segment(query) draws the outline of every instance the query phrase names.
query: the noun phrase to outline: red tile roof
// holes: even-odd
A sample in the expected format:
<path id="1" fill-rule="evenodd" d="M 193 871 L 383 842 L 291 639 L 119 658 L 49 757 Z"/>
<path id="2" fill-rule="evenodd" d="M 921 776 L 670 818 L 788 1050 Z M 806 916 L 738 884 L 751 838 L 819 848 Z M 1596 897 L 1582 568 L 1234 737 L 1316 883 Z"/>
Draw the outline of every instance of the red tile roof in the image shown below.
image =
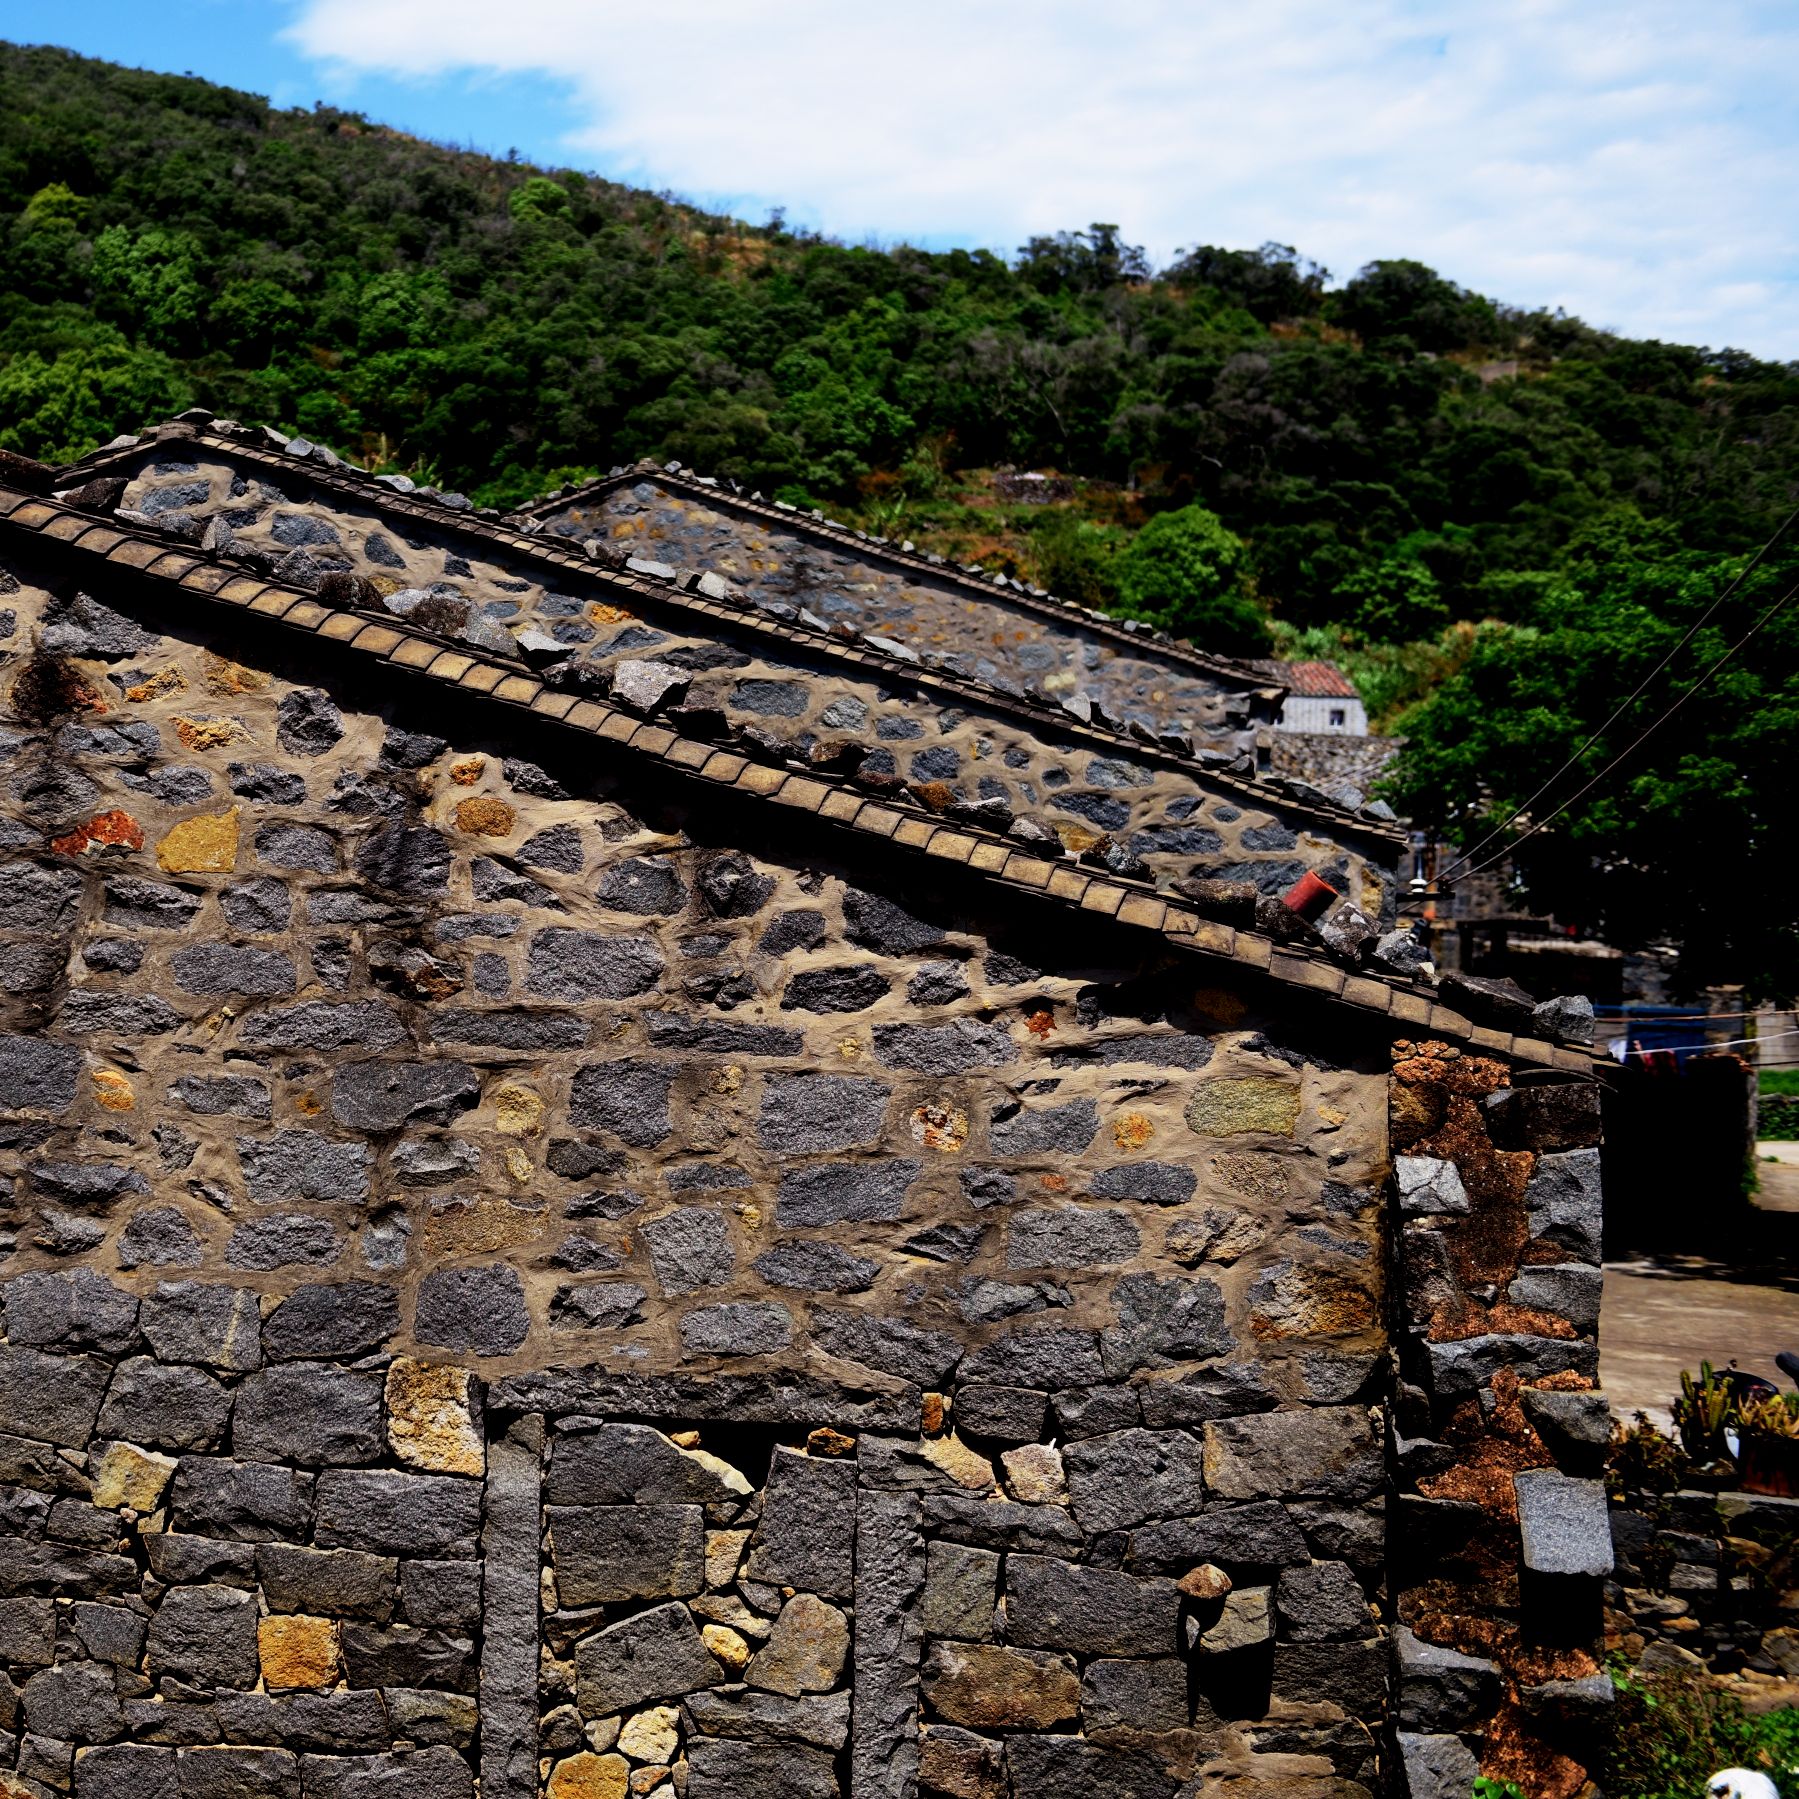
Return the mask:
<path id="1" fill-rule="evenodd" d="M 1295 661 L 1280 665 L 1294 697 L 1338 697 L 1355 699 L 1360 697 L 1356 688 L 1333 663 L 1321 661 Z"/>

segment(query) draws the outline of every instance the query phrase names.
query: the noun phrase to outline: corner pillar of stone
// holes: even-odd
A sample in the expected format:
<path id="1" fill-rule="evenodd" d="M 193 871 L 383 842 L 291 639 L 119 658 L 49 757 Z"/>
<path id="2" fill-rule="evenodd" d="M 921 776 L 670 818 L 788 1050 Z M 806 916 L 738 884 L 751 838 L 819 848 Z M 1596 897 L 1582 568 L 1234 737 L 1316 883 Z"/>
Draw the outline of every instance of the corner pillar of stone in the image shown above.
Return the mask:
<path id="1" fill-rule="evenodd" d="M 483 1635 L 480 1679 L 481 1799 L 536 1799 L 538 1792 L 539 1672 L 542 1416 L 525 1415 L 512 1418 L 488 1446 L 483 1535 L 484 1575 Z"/>
<path id="2" fill-rule="evenodd" d="M 1396 1044 L 1389 1119 L 1394 1162 L 1393 1296 L 1398 1379 L 1388 1422 L 1393 1618 L 1389 1708 L 1394 1790 L 1417 1799 L 1465 1799 L 1476 1774 L 1514 1781 L 1535 1799 L 1571 1799 L 1597 1772 L 1608 1732 L 1610 1687 L 1601 1663 L 1603 1586 L 1613 1566 L 1603 1479 L 1610 1410 L 1597 1388 L 1602 1222 L 1599 1089 L 1594 1083 L 1527 1072 L 1437 1042 Z"/>

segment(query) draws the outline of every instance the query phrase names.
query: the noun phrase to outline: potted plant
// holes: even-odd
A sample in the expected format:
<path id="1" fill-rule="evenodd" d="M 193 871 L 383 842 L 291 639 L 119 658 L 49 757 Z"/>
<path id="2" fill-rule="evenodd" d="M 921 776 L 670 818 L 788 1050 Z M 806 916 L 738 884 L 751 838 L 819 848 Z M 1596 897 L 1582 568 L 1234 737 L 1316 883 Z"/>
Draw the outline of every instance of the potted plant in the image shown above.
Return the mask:
<path id="1" fill-rule="evenodd" d="M 1694 1462 L 1706 1467 L 1730 1459 L 1724 1432 L 1737 1422 L 1738 1404 L 1729 1369 L 1720 1375 L 1709 1361 L 1702 1362 L 1698 1379 L 1685 1369 L 1680 1374 L 1681 1392 L 1671 1405 L 1672 1416 L 1684 1448 Z"/>
<path id="2" fill-rule="evenodd" d="M 1738 1469 L 1740 1484 L 1745 1491 L 1774 1496 L 1799 1497 L 1799 1392 L 1775 1395 L 1743 1404 L 1736 1423 L 1739 1449 Z"/>

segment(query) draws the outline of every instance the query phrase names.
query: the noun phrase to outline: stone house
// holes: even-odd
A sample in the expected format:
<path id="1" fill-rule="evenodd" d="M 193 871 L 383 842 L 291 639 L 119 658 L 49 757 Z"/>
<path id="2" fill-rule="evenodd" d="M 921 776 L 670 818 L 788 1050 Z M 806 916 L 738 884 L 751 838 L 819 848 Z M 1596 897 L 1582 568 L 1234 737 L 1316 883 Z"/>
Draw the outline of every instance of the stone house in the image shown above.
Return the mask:
<path id="1" fill-rule="evenodd" d="M 1433 987 L 1395 914 L 1401 838 L 1384 812 L 1257 772 L 1253 736 L 1282 700 L 1262 674 L 673 471 L 632 470 L 509 519 L 355 468 L 305 442 L 194 413 L 62 470 L 0 461 L 0 1143 L 11 1192 L 0 1244 L 0 1792 L 120 1799 L 223 1793 L 354 1799 L 688 1794 L 688 1799 L 1081 1799 L 1466 1793 L 1478 1766 L 1559 1799 L 1584 1783 L 1609 1691 L 1593 1656 L 1609 1548 L 1595 1470 L 1599 1188 L 1597 1073 L 1577 1008 L 1466 982 Z M 1313 875 L 1336 905 L 1315 926 L 1282 902 Z"/>

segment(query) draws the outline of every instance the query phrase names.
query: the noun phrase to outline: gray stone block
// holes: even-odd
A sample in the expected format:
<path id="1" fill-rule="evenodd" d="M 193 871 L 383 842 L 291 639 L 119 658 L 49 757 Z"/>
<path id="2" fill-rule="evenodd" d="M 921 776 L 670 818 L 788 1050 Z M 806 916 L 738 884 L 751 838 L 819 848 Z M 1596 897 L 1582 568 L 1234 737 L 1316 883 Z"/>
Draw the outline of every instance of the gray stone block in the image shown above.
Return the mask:
<path id="1" fill-rule="evenodd" d="M 582 1713 L 596 1718 L 650 1702 L 678 1697 L 717 1683 L 724 1671 L 703 1646 L 689 1610 L 676 1600 L 632 1615 L 583 1639 L 576 1647 L 577 1697 Z"/>
<path id="2" fill-rule="evenodd" d="M 312 1522 L 313 1478 L 284 1466 L 214 1457 L 184 1456 L 178 1464 L 171 1504 L 173 1522 L 181 1529 L 202 1535 L 249 1541 L 302 1537 Z"/>
<path id="3" fill-rule="evenodd" d="M 1140 1659 L 1095 1659 L 1083 1671 L 1081 1701 L 1082 1719 L 1087 1732 L 1114 1731 L 1155 1734 L 1187 1729 L 1192 1721 L 1188 1664 L 1177 1656 Z"/>
<path id="4" fill-rule="evenodd" d="M 400 1329 L 397 1294 L 392 1287 L 377 1283 L 348 1281 L 300 1286 L 274 1308 L 262 1325 L 263 1348 L 271 1360 L 356 1357 L 381 1349 Z"/>
<path id="5" fill-rule="evenodd" d="M 961 1434 L 988 1437 L 1000 1442 L 1018 1444 L 1038 1441 L 1043 1434 L 1048 1396 L 1040 1390 L 1000 1386 L 963 1386 L 955 1398 L 955 1421 Z"/>
<path id="6" fill-rule="evenodd" d="M 114 1356 L 130 1349 L 137 1341 L 138 1302 L 136 1298 L 87 1267 L 69 1271 L 36 1269 L 0 1284 L 8 1340 L 15 1346 L 65 1350 L 91 1350 Z"/>
<path id="7" fill-rule="evenodd" d="M 695 1308 L 685 1313 L 680 1320 L 681 1343 L 687 1355 L 721 1357 L 778 1353 L 792 1342 L 793 1327 L 791 1314 L 782 1306 L 768 1303 L 738 1302 Z"/>
<path id="8" fill-rule="evenodd" d="M 478 1355 L 501 1355 L 517 1349 L 529 1333 L 530 1319 L 520 1274 L 507 1263 L 480 1266 L 437 1270 L 421 1280 L 415 1308 L 415 1334 L 419 1342 L 470 1351 Z"/>
<path id="9" fill-rule="evenodd" d="M 1596 1148 L 1586 1148 L 1540 1156 L 1525 1192 L 1530 1235 L 1570 1250 L 1572 1258 L 1595 1266 L 1601 1261 L 1603 1240 L 1603 1193 L 1600 1154 Z"/>
<path id="10" fill-rule="evenodd" d="M 176 1207 L 150 1207 L 136 1212 L 121 1233 L 116 1247 L 120 1268 L 133 1269 L 141 1266 L 198 1267 L 204 1260 L 204 1248 L 201 1239 L 183 1212 Z"/>
<path id="11" fill-rule="evenodd" d="M 1175 1163 L 1145 1162 L 1117 1166 L 1099 1171 L 1091 1179 L 1089 1190 L 1095 1198 L 1135 1201 L 1164 1206 L 1182 1205 L 1191 1200 L 1197 1188 L 1197 1172 L 1189 1167 Z"/>
<path id="12" fill-rule="evenodd" d="M 365 1061 L 351 1064 L 337 1071 L 332 1079 L 332 1116 L 342 1127 L 374 1133 L 391 1133 L 411 1124 L 447 1125 L 479 1101 L 480 1082 L 473 1068 L 455 1061 L 407 1062 Z"/>
<path id="13" fill-rule="evenodd" d="M 1052 1209 L 1025 1209 L 1012 1214 L 1008 1222 L 1006 1259 L 1008 1268 L 1084 1268 L 1114 1265 L 1132 1259 L 1140 1250 L 1140 1235 L 1131 1221 L 1118 1212 L 1068 1207 Z"/>
<path id="14" fill-rule="evenodd" d="M 184 1748 L 178 1756 L 180 1799 L 301 1799 L 300 1759 L 295 1753 L 277 1748 Z"/>
<path id="15" fill-rule="evenodd" d="M 111 1671 L 93 1662 L 69 1661 L 33 1674 L 23 1683 L 21 1694 L 26 1729 L 37 1737 L 84 1744 L 99 1744 L 114 1741 L 123 1734 L 124 1722 Z"/>
<path id="16" fill-rule="evenodd" d="M 1501 1684 L 1498 1670 L 1492 1661 L 1423 1642 L 1401 1625 L 1393 1634 L 1397 1720 L 1402 1728 L 1431 1735 L 1479 1728 L 1499 1703 Z"/>
<path id="17" fill-rule="evenodd" d="M 1490 1383 L 1494 1375 L 1504 1369 L 1514 1370 L 1522 1380 L 1538 1379 L 1555 1373 L 1573 1372 L 1595 1380 L 1599 1363 L 1596 1347 L 1591 1341 L 1491 1334 L 1449 1342 L 1424 1344 L 1425 1372 L 1433 1397 L 1443 1401 L 1469 1397 Z"/>
<path id="18" fill-rule="evenodd" d="M 120 1362 L 112 1377 L 98 1420 L 99 1433 L 111 1439 L 124 1439 L 166 1450 L 205 1450 L 222 1442 L 232 1398 L 216 1379 L 194 1366 L 168 1366 L 143 1357 Z"/>
<path id="19" fill-rule="evenodd" d="M 290 1128 L 262 1138 L 238 1137 L 235 1142 L 249 1197 L 261 1204 L 280 1204 L 298 1201 L 353 1202 L 368 1198 L 371 1151 L 365 1143 L 335 1140 L 308 1130 Z"/>
<path id="20" fill-rule="evenodd" d="M 170 1748 L 122 1743 L 91 1749 L 80 1757 L 74 1769 L 74 1799 L 178 1799 L 176 1751 Z"/>
<path id="21" fill-rule="evenodd" d="M 1466 1214 L 1471 1208 L 1471 1201 L 1454 1163 L 1442 1159 L 1401 1155 L 1394 1160 L 1401 1212 L 1411 1215 L 1437 1214 Z"/>
<path id="22" fill-rule="evenodd" d="M 559 1505 L 626 1505 L 636 1503 L 665 1506 L 728 1503 L 747 1497 L 751 1489 L 743 1477 L 718 1459 L 678 1447 L 660 1432 L 640 1424 L 610 1423 L 595 1431 L 556 1435 L 546 1487 L 546 1498 Z"/>
<path id="23" fill-rule="evenodd" d="M 665 1064 L 625 1060 L 583 1066 L 575 1072 L 568 1117 L 577 1128 L 603 1130 L 634 1147 L 647 1148 L 663 1141 L 673 1128 L 669 1113 L 669 1096 L 675 1069 Z"/>
<path id="24" fill-rule="evenodd" d="M 814 1340 L 827 1355 L 874 1369 L 898 1379 L 941 1388 L 947 1383 L 963 1353 L 958 1338 L 892 1318 L 815 1309 L 812 1320 Z"/>
<path id="25" fill-rule="evenodd" d="M 236 1391 L 232 1417 L 233 1452 L 243 1460 L 290 1461 L 309 1466 L 346 1466 L 378 1460 L 382 1453 L 382 1379 L 378 1374 L 356 1372 L 321 1363 L 299 1362 L 271 1367 L 245 1377 Z"/>
<path id="26" fill-rule="evenodd" d="M 863 1292 L 873 1285 L 881 1270 L 878 1263 L 852 1254 L 826 1241 L 797 1239 L 777 1246 L 756 1259 L 754 1266 L 758 1274 L 771 1285 L 800 1291 L 841 1293 Z"/>
<path id="27" fill-rule="evenodd" d="M 810 1457 L 790 1448 L 776 1448 L 764 1495 L 763 1512 L 747 1565 L 750 1578 L 776 1586 L 787 1586 L 833 1599 L 853 1599 L 856 1471 L 854 1463 Z"/>
<path id="28" fill-rule="evenodd" d="M 958 1019 L 950 1023 L 934 1026 L 899 1024 L 877 1026 L 874 1031 L 875 1053 L 882 1064 L 935 1076 L 963 1074 L 979 1068 L 1003 1067 L 1015 1060 L 1017 1051 L 1008 1031 L 970 1019 Z"/>
<path id="29" fill-rule="evenodd" d="M 374 1053 L 407 1041 L 408 1034 L 395 1011 L 383 1001 L 338 1002 L 321 1000 L 255 1013 L 245 1018 L 239 1029 L 239 1040 L 246 1048 L 324 1052 L 358 1048 Z"/>
<path id="30" fill-rule="evenodd" d="M 1205 1428 L 1205 1472 L 1209 1488 L 1222 1499 L 1303 1498 L 1360 1500 L 1380 1492 L 1384 1477 L 1383 1457 L 1364 1410 L 1346 1407 L 1259 1414 L 1209 1423 Z"/>
<path id="31" fill-rule="evenodd" d="M 438 1746 L 410 1752 L 364 1756 L 304 1756 L 302 1763 L 302 1781 L 306 1799 L 473 1799 L 475 1789 L 472 1773 L 466 1761 L 452 1749 Z"/>
<path id="32" fill-rule="evenodd" d="M 909 1189 L 922 1170 L 917 1160 L 899 1159 L 854 1163 L 828 1163 L 787 1170 L 781 1176 L 776 1205 L 776 1222 L 784 1227 L 808 1227 L 850 1222 L 893 1222 L 901 1217 Z"/>
<path id="33" fill-rule="evenodd" d="M 559 1598 L 565 1607 L 691 1596 L 703 1589 L 705 1572 L 705 1518 L 701 1506 L 664 1506 L 638 1503 L 606 1506 L 549 1507 L 547 1513 Z"/>
<path id="34" fill-rule="evenodd" d="M 57 1356 L 8 1345 L 0 1346 L 0 1431 L 84 1450 L 93 1430 L 110 1375 L 109 1364 L 88 1356 Z"/>
<path id="35" fill-rule="evenodd" d="M 147 1644 L 148 1667 L 156 1678 L 173 1677 L 201 1687 L 251 1688 L 260 1676 L 257 1640 L 257 1603 L 255 1594 L 226 1586 L 176 1587 L 164 1596 L 150 1625 Z"/>
<path id="36" fill-rule="evenodd" d="M 704 1736 L 793 1742 L 832 1752 L 842 1750 L 850 1735 L 850 1693 L 844 1692 L 795 1698 L 742 1687 L 703 1689 L 688 1695 L 684 1706 L 691 1729 Z"/>
<path id="37" fill-rule="evenodd" d="M 1171 1580 L 1137 1578 L 1123 1573 L 1036 1556 L 1014 1555 L 1007 1561 L 1006 1576 L 1008 1629 L 1011 1641 L 1026 1645 L 1116 1656 L 1154 1656 L 1180 1653 L 1177 1627 L 1180 1598 Z"/>
<path id="38" fill-rule="evenodd" d="M 457 1477 L 374 1471 L 328 1470 L 318 1477 L 316 1542 L 323 1547 L 353 1548 L 380 1554 L 424 1556 L 468 1554 L 480 1531 L 481 1490 L 478 1482 Z"/>
<path id="39" fill-rule="evenodd" d="M 1571 1478 L 1550 1470 L 1532 1469 L 1514 1474 L 1513 1483 L 1517 1500 L 1524 1569 L 1535 1575 L 1586 1581 L 1600 1581 L 1613 1571 L 1612 1541 L 1604 1487 L 1600 1481 Z"/>
<path id="40" fill-rule="evenodd" d="M 1037 1799 L 1093 1799 L 1102 1793 L 1108 1799 L 1173 1799 L 1179 1782 L 1147 1753 L 1103 1747 L 1079 1736 L 1017 1735 L 1007 1740 L 1006 1758 L 1014 1793 Z"/>
<path id="41" fill-rule="evenodd" d="M 967 1356 L 960 1371 L 963 1379 L 977 1383 L 1042 1387 L 1048 1389 L 1101 1385 L 1106 1380 L 1096 1336 L 1091 1331 L 1027 1326 L 1000 1336 Z"/>
<path id="42" fill-rule="evenodd" d="M 326 1267 L 338 1259 L 344 1248 L 344 1236 L 329 1220 L 314 1216 L 279 1214 L 245 1221 L 233 1230 L 226 1246 L 226 1261 L 231 1267 L 262 1271 L 299 1266 Z"/>
<path id="43" fill-rule="evenodd" d="M 408 1559 L 401 1567 L 401 1605 L 408 1622 L 419 1627 L 469 1631 L 480 1625 L 482 1613 L 483 1564 L 472 1561 L 435 1561 Z"/>
<path id="44" fill-rule="evenodd" d="M 1598 1329 L 1602 1283 L 1601 1268 L 1581 1263 L 1535 1264 L 1522 1267 L 1507 1289 L 1507 1298 L 1516 1306 L 1549 1312 L 1565 1319 L 1583 1333 Z"/>
<path id="45" fill-rule="evenodd" d="M 540 997 L 571 1002 L 627 999 L 648 991 L 661 979 L 666 965 L 660 949 L 650 937 L 601 934 L 553 926 L 534 934 L 529 945 L 525 985 L 529 992 Z"/>
<path id="46" fill-rule="evenodd" d="M 729 1225 L 722 1212 L 708 1208 L 682 1207 L 643 1221 L 639 1228 L 647 1244 L 657 1281 L 665 1296 L 679 1296 L 707 1287 L 727 1284 L 736 1272 L 736 1258 Z"/>
<path id="47" fill-rule="evenodd" d="M 434 1630 L 353 1622 L 343 1626 L 340 1637 L 347 1681 L 353 1687 L 431 1687 L 472 1694 L 477 1680 L 472 1639 Z"/>
<path id="48" fill-rule="evenodd" d="M 1291 1641 L 1315 1642 L 1365 1638 L 1371 1627 L 1366 1596 L 1358 1579 L 1347 1565 L 1338 1561 L 1324 1561 L 1283 1569 L 1278 1582 L 1276 1602 L 1283 1637 Z"/>
<path id="49" fill-rule="evenodd" d="M 270 1088 L 265 1081 L 251 1076 L 218 1076 L 184 1075 L 173 1081 L 167 1090 L 169 1099 L 197 1114 L 209 1116 L 230 1115 L 267 1121 L 271 1116 Z"/>
<path id="50" fill-rule="evenodd" d="M 1200 1513 L 1205 1499 L 1201 1445 L 1185 1432 L 1136 1429 L 1090 1437 L 1067 1445 L 1063 1453 L 1072 1509 L 1079 1525 L 1091 1535 L 1128 1528 L 1156 1518 L 1183 1518 Z"/>
<path id="51" fill-rule="evenodd" d="M 1456 1735 L 1426 1735 L 1401 1731 L 1397 1736 L 1406 1799 L 1467 1799 L 1479 1774 L 1479 1764 L 1472 1750 Z"/>
<path id="52" fill-rule="evenodd" d="M 758 1120 L 758 1138 L 764 1148 L 783 1154 L 822 1154 L 868 1145 L 879 1140 L 891 1089 L 886 1083 L 869 1078 L 809 1073 L 771 1074 L 765 1082 Z"/>
<path id="53" fill-rule="evenodd" d="M 255 1548 L 255 1576 L 272 1612 L 308 1614 L 386 1622 L 395 1610 L 396 1559 L 347 1550 L 318 1550 L 297 1545 L 265 1542 Z"/>
<path id="54" fill-rule="evenodd" d="M 0 1035 L 0 1110 L 46 1112 L 58 1116 L 73 1104 L 82 1064 L 81 1052 L 73 1046 L 46 1042 L 40 1038 L 14 1035 Z"/>
<path id="55" fill-rule="evenodd" d="M 1018 1109 L 1008 1116 L 995 1118 L 988 1131 L 995 1152 L 1008 1157 L 1071 1153 L 1083 1151 L 1098 1133 L 1099 1121 L 1097 1104 L 1090 1099 L 1078 1099 L 1059 1106 Z"/>
<path id="56" fill-rule="evenodd" d="M 979 1642 L 992 1639 L 1000 1564 L 998 1553 L 941 1541 L 929 1544 L 921 1619 L 924 1631 L 931 1636 Z"/>
<path id="57" fill-rule="evenodd" d="M 224 1693 L 217 1696 L 216 1709 L 226 1742 L 255 1745 L 270 1745 L 335 1755 L 381 1747 L 391 1740 L 387 1717 L 378 1692 L 340 1690 L 323 1693 L 299 1693 L 281 1698 L 252 1693 Z"/>

